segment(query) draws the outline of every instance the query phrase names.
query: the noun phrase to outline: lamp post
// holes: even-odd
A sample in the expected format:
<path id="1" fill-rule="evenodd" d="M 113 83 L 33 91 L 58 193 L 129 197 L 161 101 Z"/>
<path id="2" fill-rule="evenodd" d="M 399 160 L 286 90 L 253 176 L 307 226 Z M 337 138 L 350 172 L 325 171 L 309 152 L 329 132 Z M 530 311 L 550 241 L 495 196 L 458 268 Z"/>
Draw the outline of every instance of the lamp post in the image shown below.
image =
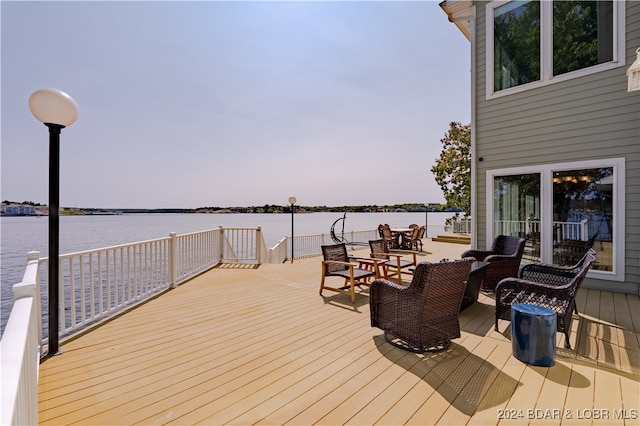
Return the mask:
<path id="1" fill-rule="evenodd" d="M 425 205 L 425 238 L 428 237 L 428 211 L 429 207 L 427 202 Z"/>
<path id="2" fill-rule="evenodd" d="M 295 196 L 290 196 L 288 200 L 291 205 L 291 263 L 293 263 L 294 255 L 294 210 L 295 204 L 297 200 Z"/>
<path id="3" fill-rule="evenodd" d="M 29 107 L 33 115 L 49 129 L 49 208 L 48 224 L 49 228 L 48 261 L 48 345 L 48 356 L 59 354 L 59 218 L 59 145 L 61 129 L 74 123 L 78 115 L 78 108 L 76 103 L 68 94 L 56 89 L 41 89 L 33 92 L 29 99 Z"/>

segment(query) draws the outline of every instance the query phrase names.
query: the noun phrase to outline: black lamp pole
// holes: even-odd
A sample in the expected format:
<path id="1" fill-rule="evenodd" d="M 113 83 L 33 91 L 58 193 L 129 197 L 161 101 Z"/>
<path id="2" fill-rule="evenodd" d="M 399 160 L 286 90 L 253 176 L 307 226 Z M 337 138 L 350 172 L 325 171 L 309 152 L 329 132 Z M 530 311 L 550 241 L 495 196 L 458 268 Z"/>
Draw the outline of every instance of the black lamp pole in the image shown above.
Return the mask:
<path id="1" fill-rule="evenodd" d="M 425 204 L 425 237 L 428 237 L 428 204 Z"/>
<path id="2" fill-rule="evenodd" d="M 49 218 L 48 222 L 49 230 L 48 261 L 48 295 L 49 299 L 48 308 L 48 356 L 52 356 L 59 353 L 59 187 L 60 137 L 61 129 L 66 127 L 58 124 L 44 123 L 49 129 L 49 151 L 50 156 L 49 163 Z"/>
<path id="3" fill-rule="evenodd" d="M 296 197 L 291 196 L 288 201 L 291 205 L 291 263 L 293 263 L 294 257 L 294 214 L 295 204 L 297 201 Z"/>
<path id="4" fill-rule="evenodd" d="M 78 115 L 78 107 L 74 100 L 66 93 L 56 89 L 39 89 L 32 93 L 29 99 L 29 107 L 34 117 L 44 124 L 49 130 L 49 215 L 48 224 L 49 228 L 48 257 L 48 352 L 46 356 L 50 357 L 60 353 L 59 344 L 59 293 L 59 213 L 60 135 L 62 129 L 74 123 Z"/>

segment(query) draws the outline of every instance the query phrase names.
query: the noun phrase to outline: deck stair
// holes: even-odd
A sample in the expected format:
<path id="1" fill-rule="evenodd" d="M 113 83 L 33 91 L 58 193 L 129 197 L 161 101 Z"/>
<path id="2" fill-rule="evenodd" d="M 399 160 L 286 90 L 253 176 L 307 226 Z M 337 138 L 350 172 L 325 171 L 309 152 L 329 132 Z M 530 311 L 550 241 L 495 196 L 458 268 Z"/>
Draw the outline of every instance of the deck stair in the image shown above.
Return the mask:
<path id="1" fill-rule="evenodd" d="M 471 236 L 468 234 L 442 234 L 432 238 L 433 242 L 441 242 L 454 243 L 470 245 L 471 241 Z"/>

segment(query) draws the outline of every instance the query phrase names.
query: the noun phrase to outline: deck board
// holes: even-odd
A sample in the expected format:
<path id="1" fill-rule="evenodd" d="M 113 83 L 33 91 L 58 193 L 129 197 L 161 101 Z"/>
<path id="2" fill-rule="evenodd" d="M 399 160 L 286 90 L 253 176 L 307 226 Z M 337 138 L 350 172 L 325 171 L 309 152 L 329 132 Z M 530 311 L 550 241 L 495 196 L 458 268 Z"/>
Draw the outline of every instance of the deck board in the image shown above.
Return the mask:
<path id="1" fill-rule="evenodd" d="M 579 316 L 575 316 L 571 335 L 572 351 L 562 348 L 564 336 L 560 336 L 556 366 L 549 368 L 528 366 L 511 356 L 510 323 L 500 319 L 497 333 L 494 329 L 494 302 L 491 294 L 481 294 L 479 301 L 460 314 L 462 338 L 454 340 L 448 351 L 420 355 L 403 351 L 385 342 L 381 331 L 370 327 L 368 296 L 366 287 L 352 304 L 348 296 L 327 291 L 319 297 L 320 259 L 310 258 L 291 263 L 250 268 L 220 267 L 208 272 L 75 339 L 61 342 L 63 354 L 46 360 L 41 366 L 39 385 L 39 419 L 41 424 L 293 424 L 350 425 L 447 424 L 599 424 L 591 419 L 576 418 L 580 410 L 610 410 L 612 424 L 637 424 L 638 419 L 626 418 L 638 413 L 640 388 L 639 297 L 584 289 L 577 294 Z M 465 246 L 428 241 L 420 261 L 457 257 Z M 546 410 L 561 410 L 561 418 L 536 417 Z M 525 418 L 505 418 L 509 411 L 523 414 Z M 535 417 L 527 418 L 531 409 Z"/>

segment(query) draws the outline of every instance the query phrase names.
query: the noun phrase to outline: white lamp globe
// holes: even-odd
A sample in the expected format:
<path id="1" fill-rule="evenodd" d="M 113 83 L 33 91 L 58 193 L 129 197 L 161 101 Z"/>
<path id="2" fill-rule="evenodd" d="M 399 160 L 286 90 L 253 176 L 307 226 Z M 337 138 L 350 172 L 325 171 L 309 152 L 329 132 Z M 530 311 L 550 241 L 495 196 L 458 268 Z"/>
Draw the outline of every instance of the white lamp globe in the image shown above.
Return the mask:
<path id="1" fill-rule="evenodd" d="M 297 200 L 296 197 L 292 196 L 288 198 L 288 200 L 290 204 L 295 204 Z"/>
<path id="2" fill-rule="evenodd" d="M 41 122 L 47 124 L 54 124 L 66 127 L 72 124 L 76 121 L 78 114 L 78 107 L 75 101 L 66 93 L 57 89 L 40 89 L 32 93 L 29 99 L 29 107 L 33 115 Z"/>

